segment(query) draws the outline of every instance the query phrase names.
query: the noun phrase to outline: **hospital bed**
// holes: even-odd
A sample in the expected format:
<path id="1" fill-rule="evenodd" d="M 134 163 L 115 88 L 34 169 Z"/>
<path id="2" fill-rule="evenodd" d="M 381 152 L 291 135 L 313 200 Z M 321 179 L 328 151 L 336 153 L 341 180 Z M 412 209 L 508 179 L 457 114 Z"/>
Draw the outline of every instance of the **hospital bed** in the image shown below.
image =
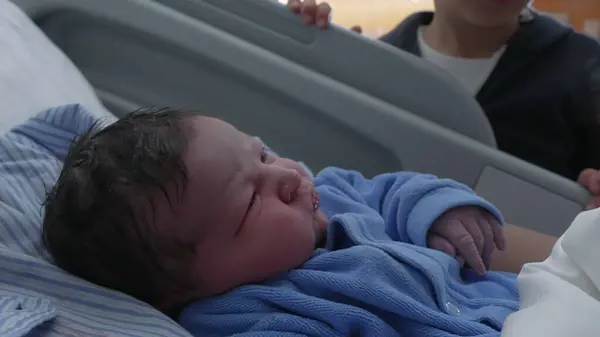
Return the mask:
<path id="1" fill-rule="evenodd" d="M 84 105 L 98 117 L 113 117 L 143 105 L 171 105 L 194 108 L 223 117 L 265 140 L 279 152 L 306 161 L 314 170 L 330 164 L 360 169 L 367 174 L 402 169 L 430 172 L 461 180 L 500 206 L 511 222 L 552 233 L 561 233 L 586 200 L 586 193 L 572 183 L 495 150 L 493 137 L 486 119 L 471 98 L 449 79 L 406 54 L 336 28 L 325 33 L 301 26 L 298 19 L 280 7 L 258 0 L 165 1 L 101 0 L 15 0 L 56 44 L 52 43 L 24 13 L 5 0 L 0 0 L 0 133 L 0 219 L 0 336 L 190 336 L 180 326 L 154 309 L 127 296 L 80 280 L 52 265 L 40 243 L 41 206 L 46 187 L 52 185 L 61 164 L 42 144 L 33 142 L 17 130 L 4 135 L 7 130 L 47 107 L 76 103 Z M 380 65 L 364 61 L 375 58 Z M 65 54 L 83 71 L 84 77 Z M 65 110 L 76 114 L 76 106 Z"/>
<path id="2" fill-rule="evenodd" d="M 164 105 L 191 108 L 221 117 L 251 134 L 258 135 L 286 155 L 303 160 L 315 170 L 330 165 L 356 169 L 368 175 L 400 169 L 427 172 L 461 181 L 498 206 L 509 222 L 558 236 L 582 208 L 588 196 L 581 187 L 556 175 L 496 150 L 492 130 L 487 119 L 473 98 L 448 76 L 410 55 L 336 27 L 326 32 L 303 26 L 300 20 L 279 4 L 263 0 L 14 0 L 71 59 L 89 80 L 108 109 L 118 116 L 139 106 Z"/>

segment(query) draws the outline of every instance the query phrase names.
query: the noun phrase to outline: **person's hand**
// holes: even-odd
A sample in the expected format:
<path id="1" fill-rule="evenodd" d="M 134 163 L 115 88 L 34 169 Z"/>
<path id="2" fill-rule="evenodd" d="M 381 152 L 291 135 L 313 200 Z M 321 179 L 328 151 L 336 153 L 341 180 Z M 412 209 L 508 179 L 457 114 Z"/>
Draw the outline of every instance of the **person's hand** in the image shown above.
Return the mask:
<path id="1" fill-rule="evenodd" d="M 493 215 L 483 208 L 475 206 L 462 206 L 450 210 L 446 212 L 433 223 L 429 231 L 427 241 L 428 247 L 433 249 L 438 250 L 458 259 L 462 263 L 467 263 L 478 275 L 483 275 L 489 266 L 494 249 L 504 250 L 506 245 L 505 239 L 502 227 L 499 222 Z"/>
<path id="2" fill-rule="evenodd" d="M 299 14 L 306 25 L 316 25 L 318 28 L 325 29 L 329 27 L 331 15 L 331 6 L 326 2 L 322 2 L 317 4 L 317 0 L 288 0 L 288 8 L 293 12 Z M 359 26 L 354 26 L 350 29 L 361 34 L 363 29 Z"/>
<path id="3" fill-rule="evenodd" d="M 590 192 L 592 196 L 587 205 L 587 209 L 594 209 L 600 207 L 600 170 L 594 169 L 584 169 L 580 174 L 578 178 L 577 182 L 587 189 Z"/>

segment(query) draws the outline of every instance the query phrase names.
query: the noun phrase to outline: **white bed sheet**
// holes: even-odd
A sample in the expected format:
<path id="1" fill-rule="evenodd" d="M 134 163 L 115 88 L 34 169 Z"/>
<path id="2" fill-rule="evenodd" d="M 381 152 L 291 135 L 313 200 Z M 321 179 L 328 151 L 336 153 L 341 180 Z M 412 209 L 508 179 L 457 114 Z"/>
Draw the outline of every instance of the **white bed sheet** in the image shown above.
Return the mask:
<path id="1" fill-rule="evenodd" d="M 95 114 L 112 118 L 112 114 L 105 109 L 95 95 L 94 91 L 88 82 L 74 65 L 41 31 L 24 13 L 8 0 L 0 0 L 0 133 L 5 132 L 13 126 L 24 121 L 38 112 L 50 107 L 76 103 L 82 104 Z"/>
<path id="2" fill-rule="evenodd" d="M 518 277 L 519 289 L 521 299 L 520 310 L 507 318 L 501 337 L 561 337 L 565 336 L 588 337 L 600 336 L 600 244 L 600 209 L 580 213 L 556 244 L 549 258 L 542 262 L 525 265 Z"/>

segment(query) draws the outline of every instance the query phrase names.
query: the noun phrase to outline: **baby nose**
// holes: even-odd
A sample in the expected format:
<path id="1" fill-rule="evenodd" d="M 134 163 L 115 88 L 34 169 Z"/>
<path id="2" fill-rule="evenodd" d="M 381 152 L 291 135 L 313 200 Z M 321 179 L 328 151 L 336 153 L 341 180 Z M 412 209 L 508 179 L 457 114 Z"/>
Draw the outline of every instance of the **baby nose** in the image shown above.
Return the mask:
<path id="1" fill-rule="evenodd" d="M 297 191 L 300 187 L 302 183 L 302 178 L 300 174 L 296 170 L 290 169 L 285 169 L 285 172 L 282 172 L 282 175 L 279 188 L 280 199 L 285 203 L 290 203 L 294 201 L 296 197 Z"/>
<path id="2" fill-rule="evenodd" d="M 297 171 L 302 171 L 303 169 L 299 163 L 293 160 L 291 160 L 287 158 L 279 158 L 275 164 L 280 167 Z"/>

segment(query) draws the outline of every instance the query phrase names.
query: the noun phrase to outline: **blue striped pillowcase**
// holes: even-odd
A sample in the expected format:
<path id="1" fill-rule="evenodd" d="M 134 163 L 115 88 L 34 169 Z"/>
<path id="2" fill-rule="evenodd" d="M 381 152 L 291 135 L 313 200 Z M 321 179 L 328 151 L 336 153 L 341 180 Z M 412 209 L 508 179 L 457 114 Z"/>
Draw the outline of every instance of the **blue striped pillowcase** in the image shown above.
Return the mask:
<path id="1" fill-rule="evenodd" d="M 146 304 L 120 293 L 94 285 L 70 275 L 50 263 L 47 254 L 42 247 L 40 234 L 43 213 L 42 204 L 47 189 L 54 184 L 60 171 L 62 161 L 73 138 L 89 128 L 98 119 L 78 105 L 70 105 L 46 110 L 0 137 L 0 336 L 24 336 L 29 333 L 41 336 L 191 336 L 175 322 Z"/>

